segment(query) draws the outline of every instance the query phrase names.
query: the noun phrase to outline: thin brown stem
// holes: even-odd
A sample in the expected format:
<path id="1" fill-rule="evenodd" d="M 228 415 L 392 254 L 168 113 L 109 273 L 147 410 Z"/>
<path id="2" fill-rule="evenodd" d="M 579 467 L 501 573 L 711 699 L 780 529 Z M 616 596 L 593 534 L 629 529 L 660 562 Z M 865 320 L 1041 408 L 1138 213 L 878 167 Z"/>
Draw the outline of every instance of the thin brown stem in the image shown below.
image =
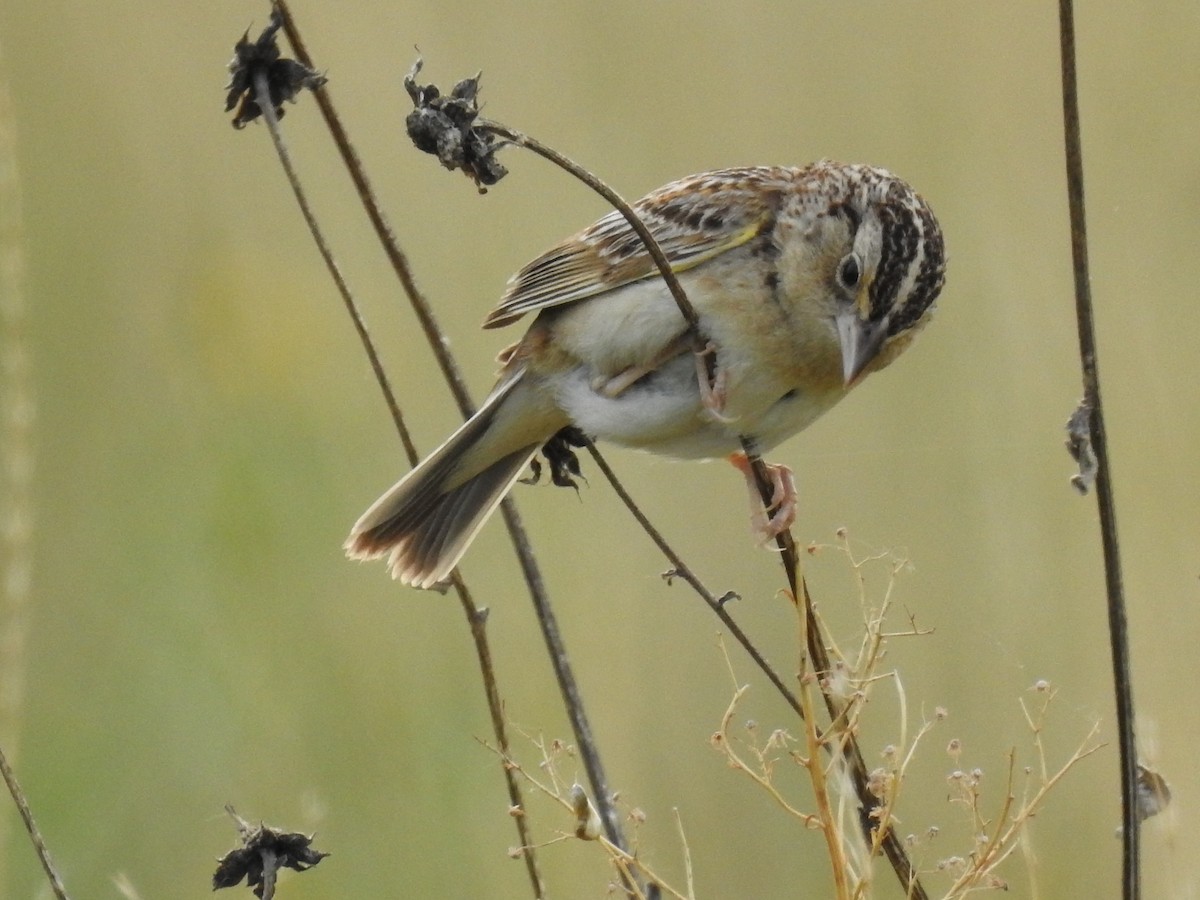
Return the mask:
<path id="1" fill-rule="evenodd" d="M 582 700 L 530 541 L 513 501 L 506 497 L 501 509 L 535 612 L 593 793 L 593 800 L 604 822 L 608 837 L 616 845 L 626 847 L 619 817 L 609 791 L 607 778 Z M 316 100 L 379 241 L 394 269 L 463 417 L 470 417 L 474 407 L 461 372 L 449 348 L 449 340 L 438 323 L 430 305 L 417 286 L 406 257 L 399 245 L 331 99 L 328 89 L 324 87 L 315 92 Z M 282 19 L 284 30 L 299 61 L 310 69 L 315 68 L 285 0 L 274 0 L 273 5 Z M 540 877 L 536 873 L 536 863 L 526 858 L 531 878 L 535 879 L 535 890 L 540 890 Z M 503 750 L 507 751 L 507 743 L 497 734 Z"/>
<path id="2" fill-rule="evenodd" d="M 803 710 L 797 697 L 787 686 L 725 607 L 731 596 L 716 596 L 674 549 L 639 507 L 595 445 L 589 441 L 588 450 L 597 466 L 608 481 L 619 498 L 642 528 L 667 559 L 671 567 L 666 576 L 671 579 L 678 577 L 691 586 L 742 647 L 792 709 L 803 719 Z"/>
<path id="3" fill-rule="evenodd" d="M 528 135 L 501 123 L 482 119 L 477 122 L 479 129 L 495 134 L 548 160 L 575 177 L 601 196 L 623 216 L 642 242 L 662 277 L 681 313 L 692 332 L 699 352 L 704 349 L 704 340 L 700 332 L 699 317 L 675 275 L 671 264 L 652 233 L 629 203 L 601 179 L 555 149 Z"/>
<path id="4" fill-rule="evenodd" d="M 593 801 L 604 824 L 606 835 L 613 844 L 628 852 L 618 813 L 609 790 L 607 777 L 589 721 L 585 713 L 582 697 L 571 669 L 555 615 L 546 601 L 543 606 L 538 605 L 538 619 L 564 703 L 593 792 Z M 527 546 L 526 552 L 518 553 L 518 559 L 525 579 L 534 597 L 548 598 L 540 570 Z M 515 504 L 507 499 L 500 508 L 511 533 L 525 536 L 525 531 Z"/>
<path id="5" fill-rule="evenodd" d="M 255 79 L 255 92 L 279 157 L 307 224 L 359 336 L 411 464 L 416 465 L 419 456 L 373 342 L 354 297 L 311 209 L 305 192 L 293 165 L 270 99 L 266 75 L 259 73 Z M 476 606 L 465 584 L 456 571 L 453 583 L 469 624 L 483 681 L 488 708 L 497 742 L 506 755 L 509 751 L 503 709 L 486 632 L 486 614 Z M 517 815 L 514 820 L 522 846 L 531 848 L 523 855 L 535 898 L 545 897 L 545 890 L 525 815 Z M 524 810 L 519 781 L 509 769 L 503 768 L 511 806 Z"/>
<path id="6" fill-rule="evenodd" d="M 499 689 L 487 631 L 488 610 L 477 605 L 460 573 L 456 569 L 451 576 L 452 584 L 467 620 L 475 649 L 494 735 L 501 753 L 507 758 L 509 750 L 503 702 Z M 527 872 L 535 897 L 541 900 L 547 893 L 537 861 L 527 821 L 527 812 L 517 776 L 508 766 L 503 766 L 510 805 L 513 811 L 523 856 L 528 855 L 532 858 L 526 862 Z"/>
<path id="7" fill-rule="evenodd" d="M 918 878 L 917 871 L 894 829 L 876 822 L 872 814 L 880 802 L 870 791 L 868 769 L 856 736 L 850 729 L 842 728 L 840 735 L 840 749 L 859 803 L 860 825 L 869 845 L 873 842 L 872 831 L 878 827 L 886 827 L 887 831 L 880 842 L 886 856 L 908 897 L 924 900 L 928 897 Z M 844 712 L 823 676 L 832 671 L 824 635 L 805 581 L 799 573 L 799 556 L 790 530 L 785 530 L 775 537 L 791 595 L 803 608 L 807 649 L 814 673 L 820 678 L 821 693 L 832 724 L 842 721 Z M 750 442 L 743 440 L 743 449 L 751 465 L 764 508 L 769 510 L 773 501 L 773 488 L 764 464 Z"/>
<path id="8" fill-rule="evenodd" d="M 1072 0 L 1059 0 L 1065 150 L 1076 312 L 1085 406 L 1090 410 L 1090 437 L 1097 468 L 1095 482 L 1104 564 L 1112 670 L 1119 739 L 1122 808 L 1123 896 L 1127 900 L 1134 900 L 1140 894 L 1140 823 L 1137 813 L 1137 759 L 1132 678 L 1127 621 L 1112 482 L 1101 396 L 1088 258 L 1080 118 L 1079 114 L 1073 7 Z"/>
<path id="9" fill-rule="evenodd" d="M 52 860 L 47 846 L 37 826 L 25 795 L 4 753 L 0 749 L 0 773 L 15 803 L 42 867 L 47 877 L 55 897 L 59 900 L 69 900 L 69 896 Z"/>
<path id="10" fill-rule="evenodd" d="M 292 161 L 287 144 L 283 139 L 277 116 L 270 98 L 267 76 L 263 70 L 255 74 L 254 85 L 256 96 L 280 161 L 305 221 L 330 274 L 367 355 L 374 375 L 379 384 L 395 426 L 410 460 L 416 457 L 416 449 L 398 405 L 395 395 L 362 315 L 311 207 Z"/>
<path id="11" fill-rule="evenodd" d="M 327 86 L 314 92 L 315 99 L 381 245 L 407 297 L 463 417 L 468 418 L 474 410 L 468 387 L 449 349 L 446 337 L 437 322 L 430 305 L 416 284 L 412 270 L 378 201 L 360 159 L 335 109 Z M 316 68 L 285 0 L 273 0 L 273 6 L 281 17 L 285 34 L 299 61 L 311 70 Z"/>

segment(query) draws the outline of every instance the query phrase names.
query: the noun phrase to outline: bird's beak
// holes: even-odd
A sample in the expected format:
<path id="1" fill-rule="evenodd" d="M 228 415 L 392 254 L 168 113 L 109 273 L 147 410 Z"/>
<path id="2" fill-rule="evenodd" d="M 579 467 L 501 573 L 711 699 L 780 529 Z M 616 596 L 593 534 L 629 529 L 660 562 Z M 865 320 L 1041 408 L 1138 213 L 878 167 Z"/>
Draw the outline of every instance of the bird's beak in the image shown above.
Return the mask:
<path id="1" fill-rule="evenodd" d="M 886 319 L 873 323 L 865 321 L 861 318 L 855 305 L 850 305 L 838 312 L 834 318 L 842 354 L 844 385 L 848 388 L 855 384 L 869 363 L 875 358 L 882 346 L 887 334 L 888 324 Z"/>

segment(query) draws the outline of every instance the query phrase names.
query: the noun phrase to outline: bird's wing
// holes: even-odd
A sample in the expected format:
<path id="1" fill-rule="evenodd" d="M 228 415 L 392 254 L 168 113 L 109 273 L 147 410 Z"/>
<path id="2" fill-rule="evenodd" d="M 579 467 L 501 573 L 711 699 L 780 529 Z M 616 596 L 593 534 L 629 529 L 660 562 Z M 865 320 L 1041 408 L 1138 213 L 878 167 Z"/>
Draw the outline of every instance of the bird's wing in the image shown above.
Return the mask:
<path id="1" fill-rule="evenodd" d="M 633 207 L 660 245 L 674 272 L 684 271 L 753 239 L 771 224 L 779 193 L 793 183 L 797 170 L 765 167 L 723 170 L 697 175 L 667 185 L 635 203 Z M 621 213 L 614 211 L 532 261 L 511 278 L 504 297 L 483 323 L 485 328 L 504 326 L 529 312 L 578 301 L 645 278 L 658 276 L 658 271 L 645 246 Z"/>

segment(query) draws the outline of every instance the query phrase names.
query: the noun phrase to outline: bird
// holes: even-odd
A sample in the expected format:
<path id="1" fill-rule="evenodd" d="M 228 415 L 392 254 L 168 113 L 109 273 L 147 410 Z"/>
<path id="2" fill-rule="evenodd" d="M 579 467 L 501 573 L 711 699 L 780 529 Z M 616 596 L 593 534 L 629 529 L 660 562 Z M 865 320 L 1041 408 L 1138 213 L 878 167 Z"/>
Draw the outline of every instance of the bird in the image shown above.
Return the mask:
<path id="1" fill-rule="evenodd" d="M 636 202 L 632 208 L 654 236 L 698 317 L 697 330 L 689 326 L 644 244 L 622 214 L 614 210 L 518 270 L 482 327 L 497 328 L 535 314 L 523 337 L 500 354 L 498 380 L 475 414 L 376 501 L 355 523 L 343 548 L 351 560 L 385 558 L 393 578 L 419 589 L 442 588 L 482 526 L 547 441 L 571 426 L 587 437 L 680 459 L 728 458 L 751 479 L 745 448 L 764 453 L 811 424 L 868 375 L 890 364 L 929 320 L 946 277 L 943 232 L 927 202 L 902 180 L 884 168 L 822 160 L 809 165 L 730 168 L 696 174 L 665 185 Z M 770 466 L 774 494 L 772 518 L 756 523 L 767 536 L 789 526 L 794 516 L 795 489 L 789 468 Z"/>

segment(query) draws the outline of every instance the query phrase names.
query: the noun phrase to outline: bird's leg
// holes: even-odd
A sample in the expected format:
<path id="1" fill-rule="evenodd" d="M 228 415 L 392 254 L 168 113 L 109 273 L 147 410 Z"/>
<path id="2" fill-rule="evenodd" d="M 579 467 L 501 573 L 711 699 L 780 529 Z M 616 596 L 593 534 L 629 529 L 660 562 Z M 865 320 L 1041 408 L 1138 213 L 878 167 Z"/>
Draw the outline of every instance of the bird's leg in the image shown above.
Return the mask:
<path id="1" fill-rule="evenodd" d="M 644 366 L 631 366 L 611 377 L 599 376 L 592 381 L 592 389 L 608 398 L 616 398 L 643 377 L 656 369 L 656 365 L 646 365 Z"/>
<path id="2" fill-rule="evenodd" d="M 741 452 L 735 452 L 727 458 L 745 477 L 749 489 L 752 512 L 751 521 L 753 530 L 764 544 L 792 526 L 795 520 L 797 494 L 793 472 L 788 466 L 763 462 L 772 486 L 771 502 L 764 511 L 762 498 L 753 469 L 747 456 Z"/>
<path id="3" fill-rule="evenodd" d="M 679 355 L 687 348 L 689 341 L 685 335 L 680 335 L 665 346 L 649 361 L 641 365 L 630 366 L 611 376 L 601 375 L 592 380 L 591 385 L 593 390 L 608 398 L 616 398 L 639 380 L 658 369 L 665 363 Z"/>
<path id="4" fill-rule="evenodd" d="M 721 369 L 717 363 L 717 346 L 709 340 L 703 349 L 694 353 L 701 400 L 703 406 L 713 418 L 720 422 L 729 423 L 735 420 L 724 414 L 727 382 L 725 370 Z M 711 369 L 709 362 L 712 358 Z"/>

